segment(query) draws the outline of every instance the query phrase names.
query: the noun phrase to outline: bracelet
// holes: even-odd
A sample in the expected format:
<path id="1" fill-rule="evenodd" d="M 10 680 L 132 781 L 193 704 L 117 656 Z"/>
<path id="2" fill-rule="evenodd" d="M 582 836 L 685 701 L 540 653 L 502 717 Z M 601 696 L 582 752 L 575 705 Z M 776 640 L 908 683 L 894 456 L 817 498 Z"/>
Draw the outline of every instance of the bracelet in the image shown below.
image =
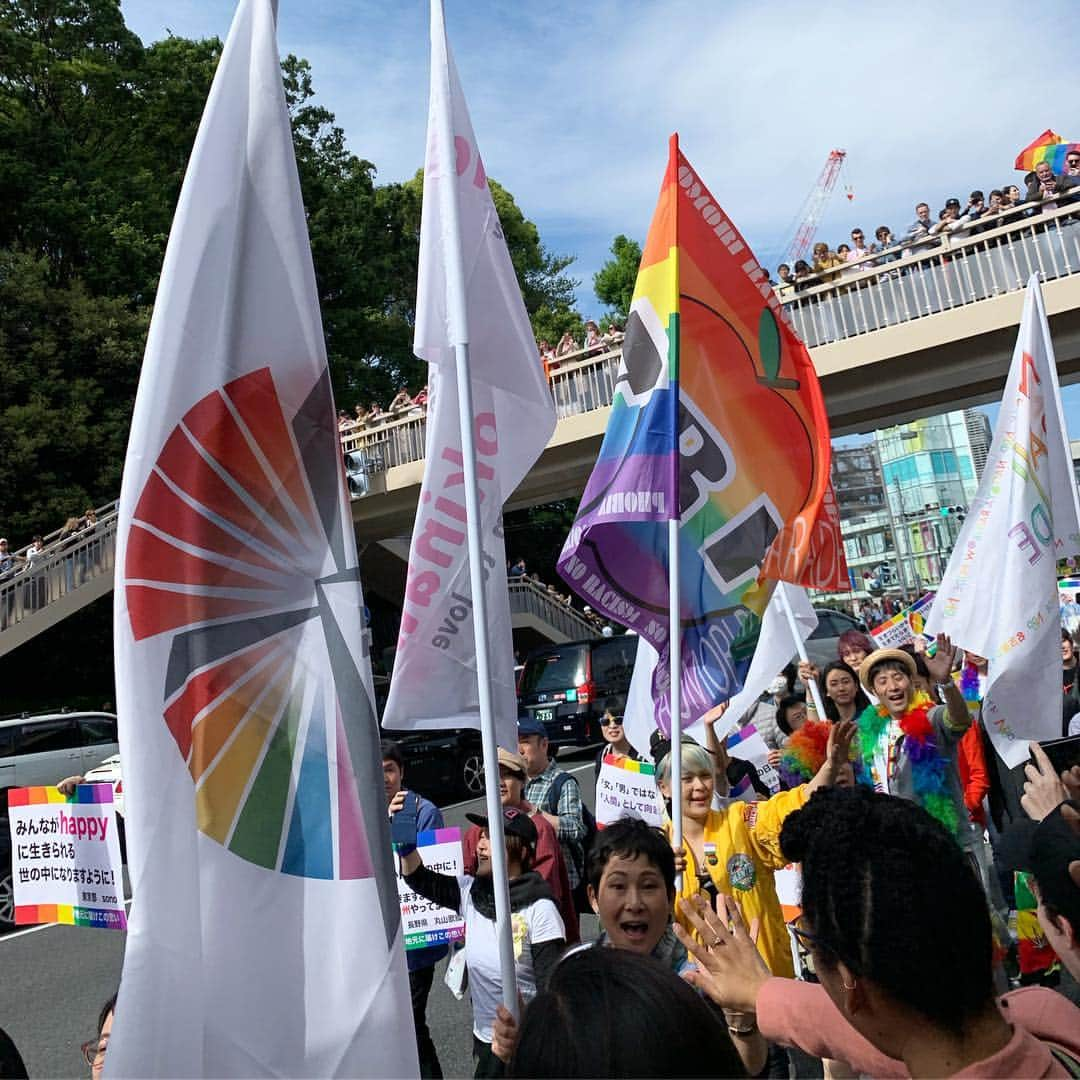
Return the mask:
<path id="1" fill-rule="evenodd" d="M 729 1024 L 727 1029 L 731 1034 L 744 1037 L 758 1032 L 756 1021 L 751 1021 L 748 1026 L 740 1028 Z"/>

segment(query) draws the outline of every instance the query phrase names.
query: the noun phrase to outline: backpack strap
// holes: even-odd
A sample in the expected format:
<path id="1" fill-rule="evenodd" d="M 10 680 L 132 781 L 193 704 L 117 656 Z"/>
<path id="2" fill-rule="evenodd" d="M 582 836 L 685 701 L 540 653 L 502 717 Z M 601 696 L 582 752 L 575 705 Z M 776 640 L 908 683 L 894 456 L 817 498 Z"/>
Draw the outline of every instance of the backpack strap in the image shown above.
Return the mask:
<path id="1" fill-rule="evenodd" d="M 572 777 L 565 771 L 558 772 L 549 789 L 546 801 L 547 805 L 546 812 L 554 816 L 558 816 L 558 806 L 561 796 L 562 791 L 566 784 Z"/>

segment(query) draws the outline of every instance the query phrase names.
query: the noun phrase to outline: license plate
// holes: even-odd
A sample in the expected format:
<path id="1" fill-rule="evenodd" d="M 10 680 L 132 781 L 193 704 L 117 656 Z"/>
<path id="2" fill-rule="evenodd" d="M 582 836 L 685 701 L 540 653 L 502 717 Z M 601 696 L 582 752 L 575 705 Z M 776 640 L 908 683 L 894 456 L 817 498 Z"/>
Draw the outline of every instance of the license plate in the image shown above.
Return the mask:
<path id="1" fill-rule="evenodd" d="M 543 708 L 535 710 L 535 716 L 536 720 L 542 723 L 547 723 L 554 720 L 555 710 L 552 708 Z"/>

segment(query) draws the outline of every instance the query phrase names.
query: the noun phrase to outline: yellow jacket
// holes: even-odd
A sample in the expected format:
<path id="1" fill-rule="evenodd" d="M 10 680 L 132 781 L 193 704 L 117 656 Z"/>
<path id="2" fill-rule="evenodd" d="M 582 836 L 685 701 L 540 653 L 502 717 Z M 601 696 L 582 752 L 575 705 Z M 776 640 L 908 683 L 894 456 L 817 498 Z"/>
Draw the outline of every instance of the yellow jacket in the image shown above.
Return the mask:
<path id="1" fill-rule="evenodd" d="M 794 973 L 790 942 L 774 883 L 773 872 L 787 865 L 779 844 L 780 830 L 785 817 L 803 806 L 807 799 L 805 784 L 760 802 L 734 802 L 722 811 L 710 810 L 704 830 L 705 868 L 696 867 L 696 857 L 688 850 L 688 866 L 683 875 L 679 899 L 686 899 L 698 893 L 707 873 L 719 891 L 734 898 L 747 925 L 755 918 L 760 920 L 758 949 L 773 975 L 792 978 Z M 665 829 L 670 839 L 670 821 Z M 691 927 L 680 917 L 685 929 Z"/>

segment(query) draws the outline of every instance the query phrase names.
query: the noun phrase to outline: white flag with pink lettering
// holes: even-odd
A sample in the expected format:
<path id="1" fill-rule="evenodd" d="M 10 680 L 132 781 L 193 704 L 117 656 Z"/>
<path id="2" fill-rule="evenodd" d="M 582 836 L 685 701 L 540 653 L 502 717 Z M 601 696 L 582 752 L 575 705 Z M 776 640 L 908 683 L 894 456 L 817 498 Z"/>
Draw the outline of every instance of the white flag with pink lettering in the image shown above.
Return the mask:
<path id="1" fill-rule="evenodd" d="M 466 536 L 464 487 L 454 344 L 469 343 L 478 478 L 494 704 L 499 744 L 516 748 L 516 694 L 505 551 L 501 525 L 502 506 L 542 453 L 556 425 L 553 402 L 492 198 L 445 32 L 440 0 L 433 0 L 431 12 L 431 83 L 414 350 L 430 367 L 425 469 L 410 551 L 405 600 L 384 726 L 398 730 L 480 726 L 473 618 Z M 464 326 L 450 290 L 456 285 L 447 267 L 457 255 L 447 250 L 447 217 L 457 206 L 464 271 Z M 453 130 L 447 133 L 438 120 L 449 96 Z"/>
<path id="2" fill-rule="evenodd" d="M 926 634 L 948 633 L 957 645 L 989 659 L 988 681 L 981 717 L 1000 756 L 1012 768 L 1028 758 L 1028 740 L 1046 740 L 1062 736 L 1059 605 L 1056 560 L 1080 554 L 1080 515 L 1051 339 L 1037 275 L 1028 281 L 1022 319 L 992 444 L 976 495 L 961 530 L 926 624 Z"/>

